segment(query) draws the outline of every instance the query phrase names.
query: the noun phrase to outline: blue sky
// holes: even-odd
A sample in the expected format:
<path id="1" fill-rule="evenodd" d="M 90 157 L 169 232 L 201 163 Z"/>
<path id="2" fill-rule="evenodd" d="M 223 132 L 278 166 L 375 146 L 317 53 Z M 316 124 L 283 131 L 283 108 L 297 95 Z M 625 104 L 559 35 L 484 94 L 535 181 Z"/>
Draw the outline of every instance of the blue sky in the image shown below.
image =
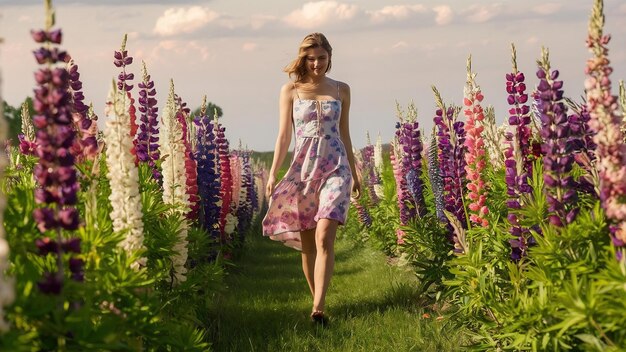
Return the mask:
<path id="1" fill-rule="evenodd" d="M 64 46 L 79 65 L 86 98 L 101 116 L 110 80 L 118 74 L 112 62 L 113 51 L 119 48 L 124 32 L 129 34 L 127 49 L 136 62 L 129 68 L 139 76 L 141 59 L 145 61 L 158 90 L 159 106 L 163 106 L 170 78 L 174 79 L 177 92 L 193 107 L 199 105 L 203 94 L 224 109 L 224 121 L 232 144 L 237 145 L 239 140 L 256 150 L 272 150 L 276 136 L 279 87 L 288 79 L 282 70 L 295 55 L 301 39 L 311 31 L 325 32 L 333 47 L 333 68 L 330 77 L 349 83 L 352 89 L 351 130 L 355 147 L 365 146 L 365 133 L 380 134 L 386 143 L 392 139 L 396 119 L 396 100 L 403 106 L 414 100 L 418 110 L 418 117 L 424 129 L 430 132 L 435 105 L 430 86 L 437 85 L 447 103 L 461 104 L 467 55 L 472 54 L 474 69 L 485 96 L 484 104 L 494 105 L 499 123 L 507 117 L 504 75 L 510 71 L 510 42 L 517 45 L 519 69 L 525 72 L 531 87 L 537 83 L 534 74 L 542 45 L 550 48 L 553 67 L 561 71 L 566 95 L 576 99 L 582 94 L 585 61 L 590 56 L 584 44 L 592 0 L 546 1 L 485 1 L 475 0 L 423 1 L 315 1 L 271 0 L 157 1 L 153 0 L 55 1 L 58 26 L 64 30 Z M 40 0 L 0 0 L 0 34 L 4 39 L 0 54 L 3 81 L 2 94 L 9 103 L 17 104 L 32 92 L 35 63 L 30 52 L 37 47 L 29 35 L 29 29 L 42 27 L 44 10 Z M 620 0 L 605 0 L 607 32 L 612 34 L 610 58 L 615 69 L 613 80 L 626 79 L 626 3 Z"/>

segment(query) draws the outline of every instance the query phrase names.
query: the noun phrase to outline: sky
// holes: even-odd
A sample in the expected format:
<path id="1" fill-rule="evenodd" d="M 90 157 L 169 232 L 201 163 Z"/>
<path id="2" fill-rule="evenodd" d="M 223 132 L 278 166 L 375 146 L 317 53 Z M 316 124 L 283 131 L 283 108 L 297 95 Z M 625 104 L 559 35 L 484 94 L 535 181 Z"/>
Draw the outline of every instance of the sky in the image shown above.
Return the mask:
<path id="1" fill-rule="evenodd" d="M 350 126 L 353 145 L 357 148 L 365 146 L 367 132 L 375 139 L 379 133 L 384 143 L 391 141 L 395 130 L 397 103 L 404 110 L 411 101 L 417 106 L 419 123 L 429 135 L 436 106 L 431 87 L 436 86 L 447 104 L 461 104 L 466 76 L 466 61 L 470 54 L 477 81 L 485 97 L 483 105 L 494 105 L 498 124 L 508 119 L 504 75 L 511 70 L 511 43 L 516 44 L 519 70 L 526 73 L 528 87 L 537 85 L 535 73 L 542 46 L 549 48 L 552 68 L 560 70 L 566 96 L 578 101 L 583 93 L 584 67 L 590 54 L 584 44 L 593 0 L 533 0 L 517 1 L 457 0 L 435 1 L 370 0 L 310 1 L 280 0 L 187 0 L 169 1 L 147 0 L 54 1 L 57 24 L 64 32 L 62 45 L 78 64 L 86 100 L 93 102 L 100 126 L 104 128 L 104 104 L 111 82 L 120 71 L 113 64 L 113 51 L 119 50 L 124 34 L 128 34 L 127 51 L 135 60 L 128 70 L 140 78 L 142 59 L 155 82 L 160 111 L 165 104 L 170 79 L 174 80 L 176 92 L 193 108 L 198 107 L 204 95 L 224 110 L 223 122 L 232 147 L 241 144 L 257 151 L 273 150 L 278 128 L 278 96 L 281 85 L 289 80 L 282 69 L 295 58 L 300 41 L 310 32 L 324 32 L 333 47 L 331 78 L 348 83 L 351 88 Z M 0 64 L 3 98 L 15 106 L 33 93 L 34 82 L 33 73 L 37 68 L 32 52 L 37 47 L 29 35 L 31 29 L 44 27 L 43 0 L 0 0 Z M 615 70 L 612 77 L 616 93 L 618 79 L 626 79 L 626 3 L 622 0 L 605 0 L 606 32 L 612 35 L 609 57 Z"/>

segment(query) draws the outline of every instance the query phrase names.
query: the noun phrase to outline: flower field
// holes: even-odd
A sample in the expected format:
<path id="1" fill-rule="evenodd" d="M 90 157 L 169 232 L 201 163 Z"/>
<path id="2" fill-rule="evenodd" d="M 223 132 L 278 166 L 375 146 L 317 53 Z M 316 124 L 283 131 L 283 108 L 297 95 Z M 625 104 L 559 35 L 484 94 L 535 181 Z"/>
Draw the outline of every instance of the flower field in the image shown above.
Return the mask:
<path id="1" fill-rule="evenodd" d="M 419 294 L 429 299 L 436 314 L 456 319 L 470 331 L 471 350 L 626 350 L 626 258 L 625 254 L 626 154 L 624 135 L 626 100 L 623 81 L 618 94 L 613 93 L 608 45 L 611 37 L 604 33 L 603 1 L 594 1 L 586 44 L 591 55 L 585 66 L 584 97 L 579 102 L 564 96 L 558 69 L 551 67 L 548 48 L 541 49 L 534 80 L 518 70 L 516 52 L 512 44 L 512 69 L 503 78 L 503 88 L 508 93 L 509 117 L 501 127 L 496 127 L 493 109 L 488 107 L 468 58 L 463 102 L 445 104 L 437 89 L 433 87 L 437 109 L 434 113 L 434 129 L 428 139 L 421 135 L 415 107 L 398 108 L 397 132 L 389 150 L 390 163 L 383 162 L 382 141 L 366 146 L 360 156 L 360 169 L 367 189 L 366 196 L 354 206 L 364 232 L 351 231 L 349 236 L 372 244 L 414 270 L 419 280 Z M 390 224 L 396 224 L 396 233 L 389 232 Z"/>
<path id="2" fill-rule="evenodd" d="M 87 105 L 80 78 L 79 58 L 73 58 L 62 47 L 64 33 L 55 26 L 54 11 L 47 0 L 45 28 L 31 31 L 35 58 L 40 67 L 34 74 L 33 111 L 25 105 L 22 111 L 22 132 L 15 146 L 8 141 L 0 158 L 0 320 L 0 351 L 154 351 L 211 350 L 215 295 L 224 291 L 224 272 L 250 235 L 260 236 L 254 225 L 264 213 L 265 165 L 252 159 L 252 151 L 232 146 L 216 113 L 204 105 L 194 114 L 170 82 L 167 102 L 156 101 L 156 87 L 145 62 L 138 69 L 126 38 L 111 57 L 110 71 L 117 75 L 106 98 L 103 129 L 99 131 L 97 114 Z M 461 324 L 471 350 L 571 350 L 626 351 L 626 89 L 612 81 L 608 47 L 611 37 L 604 33 L 603 0 L 594 0 L 586 42 L 590 59 L 581 65 L 587 80 L 576 84 L 585 95 L 577 100 L 564 96 L 558 69 L 551 67 L 549 49 L 539 51 L 534 75 L 519 71 L 515 46 L 511 45 L 511 71 L 502 75 L 510 110 L 503 126 L 497 126 L 494 109 L 487 104 L 469 56 L 462 102 L 446 102 L 434 85 L 433 130 L 425 137 L 414 106 L 397 107 L 396 136 L 389 146 L 379 138 L 355 154 L 363 183 L 363 198 L 352 200 L 351 219 L 342 230 L 343 237 L 374 246 L 398 264 L 411 268 L 418 278 L 416 301 L 439 321 Z M 7 123 L 0 118 L 0 139 L 7 140 Z"/>

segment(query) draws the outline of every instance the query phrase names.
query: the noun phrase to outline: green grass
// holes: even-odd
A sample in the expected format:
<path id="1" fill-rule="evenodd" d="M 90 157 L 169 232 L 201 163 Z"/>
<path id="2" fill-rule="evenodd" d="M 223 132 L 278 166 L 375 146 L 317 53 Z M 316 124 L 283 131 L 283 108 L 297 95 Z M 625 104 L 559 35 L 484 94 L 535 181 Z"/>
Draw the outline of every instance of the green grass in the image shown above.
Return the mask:
<path id="1" fill-rule="evenodd" d="M 415 291 L 415 278 L 410 272 L 388 265 L 383 255 L 364 246 L 356 246 L 348 240 L 338 240 L 336 247 L 336 260 L 335 271 L 327 296 L 326 312 L 331 317 L 329 326 L 321 327 L 311 324 L 308 319 L 312 304 L 307 285 L 301 270 L 299 252 L 260 236 L 256 236 L 247 240 L 245 250 L 235 264 L 226 280 L 227 287 L 217 299 L 214 310 L 210 312 L 213 348 L 217 351 L 457 351 L 464 339 L 455 323 L 447 319 L 435 320 L 436 313 L 429 313 L 433 316 L 427 319 L 422 316 L 425 311 Z"/>

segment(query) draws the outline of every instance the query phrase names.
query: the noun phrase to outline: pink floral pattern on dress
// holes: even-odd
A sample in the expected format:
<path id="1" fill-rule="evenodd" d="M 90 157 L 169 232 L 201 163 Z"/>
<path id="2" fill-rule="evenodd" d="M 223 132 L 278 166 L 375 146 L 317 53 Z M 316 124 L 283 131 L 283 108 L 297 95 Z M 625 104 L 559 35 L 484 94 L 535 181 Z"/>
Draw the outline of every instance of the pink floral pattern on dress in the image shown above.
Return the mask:
<path id="1" fill-rule="evenodd" d="M 274 240 L 281 241 L 286 245 L 301 250 L 300 231 L 315 228 L 318 220 L 323 218 L 336 220 L 341 224 L 345 223 L 349 209 L 352 178 L 345 148 L 340 138 L 339 123 L 341 112 L 341 100 L 307 100 L 295 99 L 293 105 L 293 119 L 295 130 L 295 148 L 294 157 L 288 171 L 283 178 L 276 186 L 270 199 L 269 208 L 263 222 L 263 234 Z"/>

